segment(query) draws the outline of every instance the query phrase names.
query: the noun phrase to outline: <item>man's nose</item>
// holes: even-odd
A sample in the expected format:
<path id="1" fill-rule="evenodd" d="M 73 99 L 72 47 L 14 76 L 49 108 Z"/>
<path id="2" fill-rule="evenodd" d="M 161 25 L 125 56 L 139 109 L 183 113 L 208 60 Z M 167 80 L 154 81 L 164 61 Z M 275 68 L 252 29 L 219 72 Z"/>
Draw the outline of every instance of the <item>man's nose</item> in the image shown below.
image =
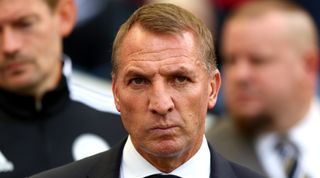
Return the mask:
<path id="1" fill-rule="evenodd" d="M 11 29 L 7 28 L 6 29 L 2 29 L 2 31 L 0 35 L 0 47 L 4 55 L 12 54 L 16 52 L 17 52 L 21 45 L 21 40 L 19 38 L 19 34 L 18 34 Z"/>
<path id="2" fill-rule="evenodd" d="M 153 113 L 157 114 L 164 115 L 170 112 L 174 109 L 174 104 L 173 99 L 168 88 L 169 87 L 164 84 L 159 82 L 159 83 L 154 84 L 152 88 L 152 91 L 149 97 L 149 110 Z"/>

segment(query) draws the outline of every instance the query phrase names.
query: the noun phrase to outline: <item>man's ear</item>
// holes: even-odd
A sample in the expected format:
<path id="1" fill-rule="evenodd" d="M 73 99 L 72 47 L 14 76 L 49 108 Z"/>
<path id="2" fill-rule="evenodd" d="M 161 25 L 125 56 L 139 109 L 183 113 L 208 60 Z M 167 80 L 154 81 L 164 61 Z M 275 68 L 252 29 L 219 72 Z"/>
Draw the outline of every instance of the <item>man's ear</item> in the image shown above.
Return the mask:
<path id="1" fill-rule="evenodd" d="M 319 70 L 319 53 L 318 49 L 313 49 L 308 51 L 307 51 L 304 56 L 304 59 L 306 70 L 312 73 L 316 73 L 317 74 Z"/>
<path id="2" fill-rule="evenodd" d="M 215 105 L 218 97 L 218 93 L 221 85 L 221 77 L 220 73 L 218 69 L 214 69 L 216 70 L 210 74 L 209 83 L 209 94 L 208 105 L 208 109 L 212 109 Z"/>
<path id="3" fill-rule="evenodd" d="M 304 85 L 314 85 L 311 87 L 316 88 L 317 80 L 319 69 L 319 53 L 318 49 L 311 49 L 307 51 L 306 51 L 303 56 L 304 60 L 302 60 L 302 64 L 304 68 L 304 74 L 306 75 L 304 81 Z"/>
<path id="4" fill-rule="evenodd" d="M 75 1 L 73 0 L 60 0 L 56 8 L 57 8 L 55 14 L 56 12 L 59 18 L 60 28 L 60 34 L 64 37 L 65 37 L 71 33 L 75 25 L 76 21 L 77 14 Z"/>
<path id="5" fill-rule="evenodd" d="M 114 98 L 115 105 L 117 110 L 119 111 L 117 112 L 121 112 L 120 106 L 120 102 L 119 98 L 116 84 L 116 80 L 114 79 L 112 79 L 112 90 Z"/>

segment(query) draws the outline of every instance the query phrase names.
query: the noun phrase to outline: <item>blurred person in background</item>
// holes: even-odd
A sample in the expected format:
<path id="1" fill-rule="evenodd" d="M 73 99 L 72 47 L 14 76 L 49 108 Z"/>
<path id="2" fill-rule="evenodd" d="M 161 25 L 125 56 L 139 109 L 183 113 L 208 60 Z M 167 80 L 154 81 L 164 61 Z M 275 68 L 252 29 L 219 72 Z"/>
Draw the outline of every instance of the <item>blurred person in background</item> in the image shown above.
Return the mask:
<path id="1" fill-rule="evenodd" d="M 216 42 L 218 44 L 220 44 L 221 30 L 222 25 L 226 17 L 236 8 L 242 4 L 248 1 L 256 1 L 254 0 L 209 0 L 214 6 L 215 7 L 216 25 L 216 33 L 215 33 L 217 37 Z M 320 1 L 318 0 L 290 0 L 298 4 L 302 7 L 307 11 L 308 11 L 313 18 L 317 27 L 318 30 L 320 26 L 320 13 L 319 9 L 320 5 Z M 220 64 L 220 45 L 217 45 L 217 50 L 218 64 Z M 318 82 L 317 93 L 319 97 L 320 95 L 320 77 L 318 77 Z M 319 37 L 319 30 L 318 33 L 318 41 L 320 40 Z M 318 69 L 318 76 L 320 76 L 320 72 Z M 223 107 L 221 110 L 223 111 Z"/>
<path id="2" fill-rule="evenodd" d="M 70 99 L 70 92 L 66 77 L 63 73 L 64 62 L 62 50 L 62 38 L 69 34 L 74 27 L 76 10 L 73 0 L 0 0 L 0 177 L 22 177 L 85 157 L 107 149 L 126 134 L 119 119 L 119 115 L 98 111 L 83 104 Z"/>
<path id="3" fill-rule="evenodd" d="M 319 53 L 316 27 L 310 15 L 301 7 L 286 1 L 252 1 L 241 6 L 227 18 L 222 31 L 221 49 L 224 85 L 223 90 L 224 100 L 226 107 L 226 118 L 220 120 L 207 133 L 207 137 L 217 150 L 227 158 L 256 170 L 271 178 L 290 178 L 302 176 L 315 178 L 320 176 L 319 166 L 320 162 L 320 142 L 317 137 L 320 133 L 320 107 L 319 100 L 316 95 L 316 87 Z"/>

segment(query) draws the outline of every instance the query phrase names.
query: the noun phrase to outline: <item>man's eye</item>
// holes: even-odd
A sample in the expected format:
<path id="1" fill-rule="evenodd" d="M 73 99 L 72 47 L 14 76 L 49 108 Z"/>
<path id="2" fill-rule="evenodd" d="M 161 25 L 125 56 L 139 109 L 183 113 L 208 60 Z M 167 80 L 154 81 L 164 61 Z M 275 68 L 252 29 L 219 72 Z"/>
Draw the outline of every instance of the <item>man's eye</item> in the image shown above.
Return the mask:
<path id="1" fill-rule="evenodd" d="M 251 63 L 257 66 L 260 65 L 266 64 L 271 61 L 271 58 L 269 57 L 261 56 L 257 57 L 259 56 L 255 56 L 251 58 Z"/>
<path id="2" fill-rule="evenodd" d="M 179 83 L 177 84 L 181 83 L 184 83 L 189 81 L 189 79 L 187 77 L 183 76 L 176 76 L 174 79 L 175 83 Z"/>
<path id="3" fill-rule="evenodd" d="M 129 83 L 132 84 L 137 85 L 141 85 L 146 83 L 146 80 L 142 78 L 134 78 L 132 79 L 131 79 Z"/>
<path id="4" fill-rule="evenodd" d="M 14 25 L 18 28 L 22 28 L 21 29 L 25 28 L 29 28 L 33 26 L 34 22 L 33 20 L 22 20 L 18 22 Z"/>

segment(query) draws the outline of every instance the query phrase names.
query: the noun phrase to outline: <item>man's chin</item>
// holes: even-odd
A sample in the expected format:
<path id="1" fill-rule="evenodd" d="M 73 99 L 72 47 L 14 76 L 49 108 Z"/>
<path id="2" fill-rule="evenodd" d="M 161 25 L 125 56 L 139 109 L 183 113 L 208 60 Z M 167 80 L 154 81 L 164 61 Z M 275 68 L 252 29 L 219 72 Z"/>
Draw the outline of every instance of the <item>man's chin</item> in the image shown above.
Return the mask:
<path id="1" fill-rule="evenodd" d="M 169 158 L 174 157 L 178 157 L 184 151 L 185 147 L 181 146 L 181 147 L 178 146 L 180 145 L 175 142 L 173 143 L 165 142 L 160 142 L 156 144 L 152 147 L 148 147 L 150 148 L 144 151 L 146 151 L 153 155 L 157 157 Z"/>
<path id="2" fill-rule="evenodd" d="M 33 86 L 31 82 L 29 81 L 31 80 L 17 80 L 13 81 L 9 82 L 11 83 L 6 83 L 6 84 L 2 86 L 2 88 L 8 91 L 14 92 L 20 94 L 28 94 L 32 87 Z"/>

